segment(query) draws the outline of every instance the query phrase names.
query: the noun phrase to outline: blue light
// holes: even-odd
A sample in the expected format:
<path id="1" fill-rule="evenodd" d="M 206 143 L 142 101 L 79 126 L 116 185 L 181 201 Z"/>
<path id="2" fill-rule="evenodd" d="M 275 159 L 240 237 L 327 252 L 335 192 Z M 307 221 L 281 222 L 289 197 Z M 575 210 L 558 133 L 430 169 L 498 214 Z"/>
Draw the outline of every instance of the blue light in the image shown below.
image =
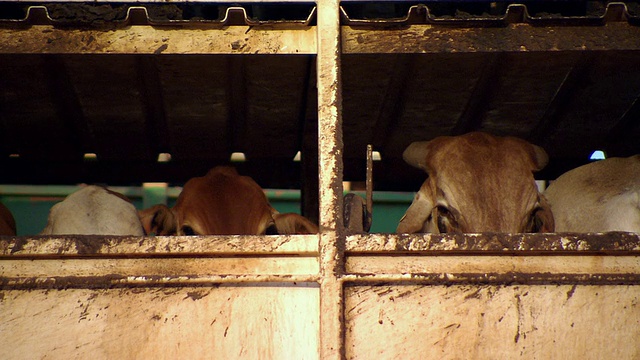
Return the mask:
<path id="1" fill-rule="evenodd" d="M 590 157 L 590 160 L 601 160 L 606 159 L 606 156 L 604 152 L 605 151 L 597 150 L 593 152 Z"/>

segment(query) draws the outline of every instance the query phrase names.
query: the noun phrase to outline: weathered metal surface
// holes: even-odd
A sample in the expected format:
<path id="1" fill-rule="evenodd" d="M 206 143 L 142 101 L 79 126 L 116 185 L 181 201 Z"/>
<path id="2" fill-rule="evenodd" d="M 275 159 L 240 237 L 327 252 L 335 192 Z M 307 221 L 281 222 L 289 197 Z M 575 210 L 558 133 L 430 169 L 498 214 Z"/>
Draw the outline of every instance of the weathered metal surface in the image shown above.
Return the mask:
<path id="1" fill-rule="evenodd" d="M 355 53 L 436 53 L 445 52 L 454 53 L 477 52 L 506 52 L 612 50 L 640 50 L 640 28 L 624 23 L 612 23 L 602 27 L 581 27 L 579 31 L 572 27 L 563 26 L 545 27 L 537 27 L 526 24 L 511 24 L 504 28 L 450 28 L 431 25 L 416 25 L 406 28 L 374 31 L 344 26 L 342 33 L 344 54 Z"/>
<path id="2" fill-rule="evenodd" d="M 343 170 L 342 155 L 343 148 L 342 127 L 342 93 L 340 53 L 340 32 L 338 6 L 338 0 L 320 0 L 317 7 L 318 29 L 317 81 L 318 97 L 318 119 L 319 187 L 320 252 L 319 256 L 321 280 L 320 307 L 320 357 L 325 360 L 342 358 L 344 353 L 344 340 L 342 283 L 339 278 L 342 274 L 344 265 L 343 248 L 341 243 L 344 226 L 342 218 L 343 198 L 342 174 Z"/>
<path id="3" fill-rule="evenodd" d="M 209 286 L 225 283 L 289 283 L 318 281 L 318 236 L 307 236 L 275 236 L 269 237 L 247 236 L 191 237 L 151 237 L 147 238 L 123 237 L 75 236 L 23 238 L 3 238 L 0 242 L 0 289 L 32 289 L 36 288 L 53 289 L 82 288 Z"/>
<path id="4" fill-rule="evenodd" d="M 528 4 L 531 8 L 538 9 L 531 15 L 527 5 L 502 3 L 478 2 L 474 8 L 472 4 L 461 2 L 451 2 L 411 5 L 403 16 L 394 16 L 396 11 L 389 11 L 394 8 L 387 4 L 387 8 L 380 6 L 378 18 L 367 13 L 367 6 L 361 6 L 359 11 L 357 1 L 344 1 L 345 6 L 341 6 L 341 19 L 343 24 L 351 26 L 370 26 L 374 25 L 395 26 L 405 26 L 419 24 L 435 24 L 448 26 L 481 27 L 498 27 L 516 23 L 526 23 L 537 26 L 562 25 L 587 26 L 602 25 L 613 22 L 627 22 L 638 25 L 639 18 L 635 12 L 636 5 L 632 3 L 628 5 L 621 2 L 611 2 L 607 4 L 595 2 L 588 5 L 584 3 L 574 5 L 573 14 L 562 14 L 563 10 L 567 11 L 571 6 L 559 7 L 549 3 Z M 356 14 L 350 14 L 350 10 L 355 10 Z M 366 14 L 357 16 L 360 11 Z M 372 6 L 369 11 L 374 10 L 376 6 Z M 471 10 L 475 13 L 470 13 L 464 10 Z M 386 15 L 384 9 L 391 13 Z"/>
<path id="5" fill-rule="evenodd" d="M 216 36 L 212 38 L 210 29 L 157 28 L 149 26 L 132 26 L 125 29 L 109 30 L 64 29 L 43 25 L 19 29 L 0 29 L 0 53 L 41 54 L 141 54 L 157 55 L 162 54 L 314 54 L 316 50 L 316 27 L 307 27 L 300 29 L 286 30 L 255 28 L 248 26 L 232 26 L 216 31 Z"/>
<path id="6" fill-rule="evenodd" d="M 288 254 L 311 255 L 317 254 L 318 244 L 318 235 L 272 236 L 184 236 L 132 237 L 123 236 L 69 236 L 39 237 L 0 237 L 0 259 L 39 257 L 48 257 L 109 256 L 116 257 L 120 255 L 125 256 L 220 256 L 227 254 L 235 254 L 239 252 L 246 255 L 262 254 L 267 255 L 284 255 Z"/>
<path id="7" fill-rule="evenodd" d="M 305 19 L 293 20 L 265 21 L 249 17 L 245 8 L 236 6 L 223 5 L 215 9 L 223 16 L 215 19 L 206 19 L 196 16 L 189 19 L 184 19 L 183 8 L 164 4 L 159 7 L 154 7 L 151 1 L 142 6 L 128 6 L 112 7 L 113 2 L 102 4 L 98 1 L 91 3 L 74 4 L 68 1 L 63 1 L 60 5 L 50 1 L 47 5 L 30 6 L 26 9 L 24 18 L 10 19 L 0 19 L 0 26 L 5 25 L 23 26 L 34 25 L 71 26 L 89 26 L 95 28 L 105 27 L 110 29 L 123 28 L 134 25 L 143 25 L 193 27 L 204 26 L 210 28 L 217 28 L 240 25 L 252 26 L 271 25 L 291 27 L 310 25 L 315 16 L 315 8 L 311 7 Z"/>
<path id="8" fill-rule="evenodd" d="M 248 257 L 238 253 L 235 257 L 219 258 L 205 258 L 200 255 L 189 257 L 138 259 L 133 258 L 115 259 L 44 259 L 21 261 L 15 260 L 3 261 L 0 267 L 0 271 L 2 278 L 41 278 L 104 277 L 116 275 L 122 278 L 141 278 L 145 277 L 156 278 L 164 277 L 169 278 L 192 274 L 207 276 L 218 275 L 308 275 L 315 276 L 318 271 L 318 265 L 315 257 L 285 257 L 279 256 L 259 257 Z"/>
<path id="9" fill-rule="evenodd" d="M 409 273 L 379 274 L 353 274 L 345 275 L 342 279 L 345 284 L 352 284 L 386 285 L 390 284 L 429 285 L 442 285 L 446 286 L 457 285 L 503 285 L 507 286 L 522 285 L 546 285 L 550 284 L 557 285 L 640 285 L 640 277 L 637 273 L 627 274 L 556 274 L 548 272 L 540 273 L 503 272 L 493 273 Z M 396 268 L 395 271 L 403 271 Z"/>
<path id="10" fill-rule="evenodd" d="M 634 359 L 640 356 L 637 340 L 640 336 L 640 286 L 577 286 L 573 285 L 501 286 L 460 286 L 385 285 L 381 286 L 350 286 L 345 288 L 346 354 L 347 359 L 399 358 L 408 359 L 498 359 L 517 358 L 540 359 L 600 359 L 609 358 Z"/>
<path id="11" fill-rule="evenodd" d="M 517 274 L 525 279 L 529 273 L 535 278 L 543 274 L 558 274 L 587 275 L 593 274 L 604 275 L 624 275 L 637 273 L 640 269 L 640 256 L 636 255 L 622 256 L 585 255 L 560 257 L 556 256 L 501 256 L 479 255 L 458 256 L 443 254 L 445 255 L 421 256 L 355 256 L 347 258 L 346 271 L 350 273 L 361 274 L 392 274 L 396 273 L 419 274 L 450 274 L 454 278 L 458 273 L 467 276 L 471 274 Z"/>
<path id="12" fill-rule="evenodd" d="M 602 234 L 590 233 L 527 234 L 486 233 L 482 234 L 385 234 L 357 235 L 348 236 L 346 240 L 346 251 L 350 253 L 374 254 L 378 252 L 392 252 L 397 254 L 408 253 L 430 252 L 434 254 L 444 253 L 453 254 L 472 254 L 476 252 L 486 254 L 503 255 L 569 254 L 578 252 L 619 255 L 632 254 L 640 254 L 640 234 L 623 232 L 611 232 Z"/>
<path id="13" fill-rule="evenodd" d="M 119 359 L 163 358 L 202 358 L 275 359 L 279 358 L 318 359 L 319 333 L 319 294 L 317 284 L 302 284 L 241 285 L 205 287 L 148 288 L 53 290 L 38 290 L 24 291 L 0 290 L 0 328 L 3 335 L 3 345 L 0 349 L 0 357 L 4 359 L 66 358 Z"/>

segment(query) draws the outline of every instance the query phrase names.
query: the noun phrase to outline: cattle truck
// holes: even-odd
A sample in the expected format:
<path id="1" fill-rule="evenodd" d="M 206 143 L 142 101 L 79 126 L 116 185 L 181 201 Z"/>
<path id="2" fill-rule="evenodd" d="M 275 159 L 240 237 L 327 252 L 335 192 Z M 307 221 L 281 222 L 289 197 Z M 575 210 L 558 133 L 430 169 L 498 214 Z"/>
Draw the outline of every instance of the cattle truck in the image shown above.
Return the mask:
<path id="1" fill-rule="evenodd" d="M 321 226 L 318 235 L 258 236 L 41 236 L 34 234 L 0 237 L 0 359 L 67 358 L 424 359 L 562 358 L 567 359 L 640 359 L 640 238 L 635 233 L 465 234 L 394 234 L 392 229 L 368 232 L 345 225 L 345 184 L 368 184 L 377 192 L 416 192 L 426 175 L 402 162 L 402 152 L 410 142 L 478 130 L 524 138 L 545 148 L 551 160 L 536 178 L 549 181 L 569 169 L 588 162 L 591 152 L 602 149 L 609 157 L 640 154 L 640 14 L 638 2 L 580 1 L 384 1 L 375 3 L 352 0 L 157 1 L 7 0 L 0 2 L 0 182 L 4 185 L 71 185 L 89 183 L 128 186 L 159 182 L 177 186 L 232 158 L 237 169 L 268 189 L 300 189 L 300 211 Z M 368 145 L 379 155 L 376 161 L 367 162 Z M 374 207 L 373 222 L 386 216 Z"/>

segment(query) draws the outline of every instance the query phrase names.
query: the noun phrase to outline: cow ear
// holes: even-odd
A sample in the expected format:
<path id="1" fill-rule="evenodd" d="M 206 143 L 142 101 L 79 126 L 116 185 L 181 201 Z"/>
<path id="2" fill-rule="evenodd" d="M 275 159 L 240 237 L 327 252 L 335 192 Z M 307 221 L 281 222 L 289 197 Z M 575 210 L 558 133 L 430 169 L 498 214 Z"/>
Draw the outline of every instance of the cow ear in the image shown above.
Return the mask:
<path id="1" fill-rule="evenodd" d="M 279 234 L 315 234 L 319 232 L 317 225 L 300 215 L 293 213 L 288 213 L 280 214 L 278 213 L 273 215 L 274 220 Z"/>
<path id="2" fill-rule="evenodd" d="M 413 201 L 402 218 L 396 230 L 396 233 L 413 233 L 422 232 L 425 224 L 431 214 L 435 203 L 429 187 L 429 179 L 423 183 L 420 189 L 416 194 Z"/>
<path id="3" fill-rule="evenodd" d="M 165 205 L 159 204 L 153 206 L 150 208 L 138 211 L 138 215 L 145 231 L 145 234 L 149 235 L 154 234 L 159 236 L 168 235 L 175 235 L 177 230 L 177 224 L 173 212 Z"/>
<path id="4" fill-rule="evenodd" d="M 418 168 L 428 172 L 427 157 L 429 153 L 431 148 L 430 141 L 420 141 L 418 142 L 413 142 L 407 147 L 403 153 L 403 157 L 404 161 L 410 165 Z"/>
<path id="5" fill-rule="evenodd" d="M 533 232 L 546 233 L 550 233 L 555 232 L 555 223 L 553 215 L 550 206 L 547 201 L 545 197 L 541 194 L 539 200 L 539 207 L 533 215 L 534 227 Z"/>
<path id="6" fill-rule="evenodd" d="M 545 150 L 541 147 L 533 144 L 528 144 L 530 145 L 530 149 L 529 153 L 531 157 L 534 166 L 533 171 L 540 171 L 548 164 L 549 158 Z"/>

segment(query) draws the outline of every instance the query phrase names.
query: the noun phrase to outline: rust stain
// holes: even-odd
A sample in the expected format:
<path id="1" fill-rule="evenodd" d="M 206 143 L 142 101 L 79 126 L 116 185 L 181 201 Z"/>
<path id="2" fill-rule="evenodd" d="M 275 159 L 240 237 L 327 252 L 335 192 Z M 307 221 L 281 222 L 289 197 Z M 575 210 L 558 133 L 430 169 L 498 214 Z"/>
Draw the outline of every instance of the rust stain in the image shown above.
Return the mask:
<path id="1" fill-rule="evenodd" d="M 466 295 L 464 298 L 464 300 L 472 299 L 481 299 L 481 297 L 480 293 L 482 289 L 483 288 L 478 288 L 470 294 Z"/>
<path id="2" fill-rule="evenodd" d="M 187 292 L 187 296 L 183 299 L 191 298 L 194 302 L 195 301 L 199 300 L 209 295 L 209 293 L 204 291 L 193 291 L 191 292 Z"/>
<path id="3" fill-rule="evenodd" d="M 11 249 L 10 254 L 13 254 L 22 250 L 23 250 L 24 246 L 27 242 L 27 239 L 22 237 L 19 237 L 15 239 L 14 245 Z"/>
<path id="4" fill-rule="evenodd" d="M 160 54 L 168 48 L 168 44 L 163 44 L 154 51 L 154 54 L 158 55 L 159 54 Z"/>
<path id="5" fill-rule="evenodd" d="M 246 46 L 247 45 L 240 42 L 242 41 L 237 40 L 231 43 L 231 49 L 234 50 L 238 51 L 239 50 L 243 50 Z"/>
<path id="6" fill-rule="evenodd" d="M 401 298 L 405 296 L 407 296 L 411 294 L 412 294 L 413 291 L 409 290 L 404 292 L 403 292 L 399 294 L 394 298 Z"/>
<path id="7" fill-rule="evenodd" d="M 567 292 L 567 302 L 572 297 L 577 287 L 577 285 L 573 285 L 571 289 Z"/>
<path id="8" fill-rule="evenodd" d="M 454 329 L 457 329 L 461 327 L 461 324 L 457 323 L 453 323 L 443 328 L 446 330 L 454 327 L 456 328 Z"/>
<path id="9" fill-rule="evenodd" d="M 522 319 L 521 308 L 521 300 L 519 295 L 515 295 L 516 301 L 516 307 L 517 315 L 518 319 L 516 324 L 517 328 L 516 330 L 516 334 L 514 338 L 514 343 L 518 343 L 520 336 L 520 328 Z"/>
<path id="10" fill-rule="evenodd" d="M 99 253 L 102 248 L 104 244 L 106 244 L 108 240 L 97 236 L 92 236 L 88 237 L 80 237 L 75 240 L 75 245 L 78 255 L 94 255 Z"/>
<path id="11" fill-rule="evenodd" d="M 387 289 L 380 292 L 377 292 L 377 294 L 380 298 L 381 297 L 392 292 L 393 290 L 391 288 L 387 288 Z"/>

